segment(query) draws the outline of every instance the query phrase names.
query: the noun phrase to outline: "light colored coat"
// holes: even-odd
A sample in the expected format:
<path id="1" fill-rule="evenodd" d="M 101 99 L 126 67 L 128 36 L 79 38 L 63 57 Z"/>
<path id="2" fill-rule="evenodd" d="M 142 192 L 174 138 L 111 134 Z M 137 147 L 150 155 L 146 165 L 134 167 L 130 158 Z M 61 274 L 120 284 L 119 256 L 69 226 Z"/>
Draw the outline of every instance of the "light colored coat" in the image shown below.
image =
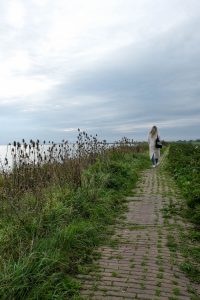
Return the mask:
<path id="1" fill-rule="evenodd" d="M 160 157 L 160 149 L 155 147 L 155 142 L 157 137 L 157 133 L 153 138 L 149 132 L 148 138 L 149 148 L 149 152 L 150 158 L 151 160 L 153 156 L 153 154 L 155 159 L 159 159 Z M 160 138 L 158 134 L 159 140 Z"/>

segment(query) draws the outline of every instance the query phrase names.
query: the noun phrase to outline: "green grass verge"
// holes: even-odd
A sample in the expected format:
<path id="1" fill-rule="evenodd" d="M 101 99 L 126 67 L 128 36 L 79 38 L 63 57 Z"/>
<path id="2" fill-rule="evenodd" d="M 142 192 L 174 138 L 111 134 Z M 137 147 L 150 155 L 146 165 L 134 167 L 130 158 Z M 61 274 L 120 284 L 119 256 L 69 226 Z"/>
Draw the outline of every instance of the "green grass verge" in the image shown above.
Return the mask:
<path id="1" fill-rule="evenodd" d="M 6 207 L 2 207 L 0 223 L 0 299 L 6 299 L 79 299 L 80 284 L 76 278 L 77 274 L 86 269 L 92 262 L 94 251 L 97 247 L 105 242 L 110 233 L 109 225 L 114 223 L 116 219 L 125 208 L 124 195 L 129 193 L 138 179 L 138 175 L 141 170 L 149 166 L 149 160 L 147 155 L 143 154 L 117 152 L 112 153 L 100 160 L 83 172 L 81 182 L 81 187 L 75 189 L 67 185 L 59 186 L 51 186 L 43 190 L 41 194 L 40 209 L 36 214 L 33 209 L 38 205 L 38 200 L 35 195 L 28 193 L 22 198 L 16 213 Z"/>
<path id="2" fill-rule="evenodd" d="M 166 166 L 166 170 L 172 175 L 182 194 L 182 200 L 171 200 L 169 204 L 163 209 L 163 216 L 167 219 L 178 215 L 182 217 L 182 221 L 187 223 L 192 222 L 193 224 L 190 223 L 190 227 L 182 225 L 172 225 L 172 229 L 176 227 L 179 239 L 175 242 L 173 230 L 168 236 L 168 240 L 167 244 L 171 252 L 180 252 L 184 258 L 183 262 L 180 266 L 181 270 L 184 271 L 191 280 L 200 283 L 200 235 L 199 231 L 200 219 L 200 187 L 199 183 L 200 167 L 200 150 L 199 145 L 192 143 L 182 143 L 180 144 L 174 143 L 170 145 Z"/>
<path id="3" fill-rule="evenodd" d="M 184 211 L 186 217 L 190 219 L 194 223 L 200 225 L 200 179 L 199 181 L 200 175 L 200 146 L 192 143 L 180 143 L 182 144 L 173 143 L 170 147 L 168 155 L 168 164 L 167 168 L 173 176 L 177 183 L 182 193 L 186 200 L 187 206 L 187 210 Z"/>

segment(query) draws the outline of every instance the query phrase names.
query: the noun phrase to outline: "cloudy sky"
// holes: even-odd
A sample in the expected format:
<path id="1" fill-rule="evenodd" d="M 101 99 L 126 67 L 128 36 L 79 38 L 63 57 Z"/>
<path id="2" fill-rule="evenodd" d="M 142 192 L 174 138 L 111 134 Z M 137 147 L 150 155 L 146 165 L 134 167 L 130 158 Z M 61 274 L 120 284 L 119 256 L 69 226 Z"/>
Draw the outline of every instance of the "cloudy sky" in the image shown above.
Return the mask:
<path id="1" fill-rule="evenodd" d="M 145 140 L 149 130 L 154 125 L 159 126 L 161 137 L 167 140 L 200 138 L 200 0 L 194 0 L 5 0 L 0 1 L 0 145 L 15 140 L 35 138 L 59 141 L 63 139 L 75 139 L 78 127 L 92 134 L 97 133 L 100 138 L 112 141 L 124 136 L 138 140 Z"/>

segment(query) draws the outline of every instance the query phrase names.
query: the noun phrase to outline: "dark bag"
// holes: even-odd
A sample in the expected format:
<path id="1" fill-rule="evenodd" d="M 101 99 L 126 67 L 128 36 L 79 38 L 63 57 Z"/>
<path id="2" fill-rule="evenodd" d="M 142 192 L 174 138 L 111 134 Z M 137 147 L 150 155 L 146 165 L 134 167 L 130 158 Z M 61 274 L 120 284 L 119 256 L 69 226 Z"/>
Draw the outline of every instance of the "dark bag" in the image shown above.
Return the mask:
<path id="1" fill-rule="evenodd" d="M 162 148 L 162 144 L 158 136 L 157 137 L 155 143 L 155 147 L 158 148 Z"/>

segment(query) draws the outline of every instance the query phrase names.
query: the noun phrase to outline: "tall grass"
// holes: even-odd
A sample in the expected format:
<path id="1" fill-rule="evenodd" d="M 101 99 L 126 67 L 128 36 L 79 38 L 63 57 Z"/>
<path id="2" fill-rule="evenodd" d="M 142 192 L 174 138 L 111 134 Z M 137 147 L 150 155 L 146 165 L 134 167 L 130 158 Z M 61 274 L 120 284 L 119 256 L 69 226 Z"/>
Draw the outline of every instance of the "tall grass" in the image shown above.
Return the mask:
<path id="1" fill-rule="evenodd" d="M 183 143 L 179 144 L 175 143 L 170 146 L 168 158 L 169 163 L 168 168 L 178 184 L 186 200 L 188 209 L 187 209 L 186 213 L 189 219 L 196 224 L 200 225 L 200 179 L 199 181 L 200 175 L 200 147 L 198 144 L 190 143 Z"/>
<path id="2" fill-rule="evenodd" d="M 91 263 L 93 250 L 107 238 L 109 224 L 113 224 L 116 218 L 125 207 L 123 195 L 131 189 L 137 180 L 139 171 L 150 164 L 148 158 L 144 153 L 146 149 L 144 145 L 131 147 L 129 141 L 124 139 L 112 147 L 108 147 L 105 141 L 99 143 L 96 136 L 92 137 L 79 131 L 76 146 L 71 150 L 67 142 L 58 145 L 52 144 L 47 152 L 41 154 L 41 146 L 38 140 L 37 144 L 32 141 L 26 148 L 24 140 L 22 146 L 15 142 L 11 149 L 13 153 L 14 163 L 13 169 L 8 172 L 4 171 L 2 175 L 0 195 L 1 199 L 0 228 L 0 299 L 78 299 L 80 283 L 75 279 L 77 274 L 83 271 L 85 265 Z"/>
<path id="3" fill-rule="evenodd" d="M 180 206 L 177 206 L 177 212 L 184 218 L 186 217 L 188 220 L 194 223 L 194 226 L 187 229 L 187 230 L 179 224 L 180 240 L 179 250 L 183 254 L 184 260 L 181 264 L 181 270 L 185 272 L 190 279 L 195 282 L 200 283 L 200 235 L 199 231 L 200 219 L 200 180 L 199 182 L 200 174 L 200 145 L 194 142 L 190 143 L 174 143 L 170 146 L 168 160 L 168 168 L 180 188 L 186 202 L 183 201 Z"/>

